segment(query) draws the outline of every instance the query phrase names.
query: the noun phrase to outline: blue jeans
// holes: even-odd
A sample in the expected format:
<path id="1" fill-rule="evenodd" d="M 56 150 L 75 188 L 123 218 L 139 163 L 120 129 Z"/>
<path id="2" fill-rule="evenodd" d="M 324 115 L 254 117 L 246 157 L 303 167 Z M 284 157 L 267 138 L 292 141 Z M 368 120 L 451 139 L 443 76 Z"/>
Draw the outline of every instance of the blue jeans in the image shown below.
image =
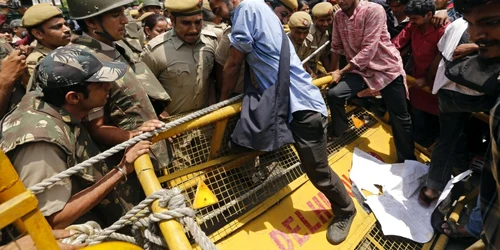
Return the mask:
<path id="1" fill-rule="evenodd" d="M 483 229 L 482 219 L 480 205 L 480 198 L 478 197 L 477 205 L 475 207 L 472 211 L 471 215 L 470 215 L 468 224 L 466 225 L 465 226 L 465 230 L 472 236 L 479 239 L 481 233 Z"/>

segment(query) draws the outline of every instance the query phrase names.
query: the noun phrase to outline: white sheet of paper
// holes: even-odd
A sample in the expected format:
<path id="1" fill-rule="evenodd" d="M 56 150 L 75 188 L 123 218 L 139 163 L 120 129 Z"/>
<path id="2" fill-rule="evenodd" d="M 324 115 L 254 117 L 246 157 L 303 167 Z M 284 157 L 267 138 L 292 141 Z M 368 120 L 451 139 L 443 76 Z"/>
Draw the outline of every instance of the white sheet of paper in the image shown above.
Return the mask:
<path id="1" fill-rule="evenodd" d="M 353 153 L 353 157 L 351 173 L 351 179 L 359 188 L 367 190 L 375 194 L 379 193 L 374 185 L 381 185 L 384 191 L 382 195 L 374 195 L 367 197 L 367 202 L 382 226 L 382 230 L 385 235 L 394 235 L 404 237 L 419 243 L 425 243 L 431 240 L 434 232 L 431 223 L 431 214 L 439 203 L 435 202 L 428 208 L 424 208 L 418 201 L 418 191 L 422 184 L 428 171 L 428 166 L 416 161 L 407 161 L 403 164 L 385 164 L 368 154 L 356 148 Z M 438 201 L 444 200 L 453 187 L 453 184 L 468 176 L 472 172 L 468 171 L 454 178 L 449 182 Z"/>

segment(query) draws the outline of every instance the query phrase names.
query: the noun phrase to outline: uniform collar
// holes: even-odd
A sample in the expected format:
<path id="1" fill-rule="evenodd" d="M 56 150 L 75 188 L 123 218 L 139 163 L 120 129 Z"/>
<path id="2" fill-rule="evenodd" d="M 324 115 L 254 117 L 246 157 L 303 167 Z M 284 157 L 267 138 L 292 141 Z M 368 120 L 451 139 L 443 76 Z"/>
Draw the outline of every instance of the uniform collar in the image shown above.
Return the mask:
<path id="1" fill-rule="evenodd" d="M 176 34 L 176 33 L 174 29 L 171 30 L 172 34 L 172 39 L 174 47 L 177 51 L 182 45 L 186 44 L 186 46 L 191 46 L 187 44 Z M 195 45 L 196 45 L 200 42 L 203 42 L 203 36 L 200 32 L 200 35 Z"/>
<path id="2" fill-rule="evenodd" d="M 314 24 L 312 24 L 310 30 L 310 34 L 311 34 L 316 37 L 318 36 L 321 37 L 326 35 L 327 37 L 329 34 L 327 29 L 324 33 L 322 33 L 317 29 L 316 28 Z"/>
<path id="3" fill-rule="evenodd" d="M 63 121 L 68 124 L 75 125 L 80 125 L 81 121 L 77 119 L 64 109 L 63 108 L 54 106 L 43 101 L 41 97 L 40 92 L 31 92 L 35 95 L 36 95 L 33 99 L 33 109 L 43 113 L 45 113 L 56 119 L 62 120 Z"/>
<path id="4" fill-rule="evenodd" d="M 100 50 L 105 51 L 115 51 L 115 42 L 113 42 L 113 46 L 109 46 L 109 45 L 102 42 L 88 35 L 87 33 L 83 32 L 82 37 L 87 37 L 96 41 L 100 44 L 101 47 Z"/>
<path id="5" fill-rule="evenodd" d="M 51 49 L 46 47 L 39 42 L 37 42 L 35 48 L 35 50 L 39 52 L 45 56 L 51 52 L 53 50 Z"/>

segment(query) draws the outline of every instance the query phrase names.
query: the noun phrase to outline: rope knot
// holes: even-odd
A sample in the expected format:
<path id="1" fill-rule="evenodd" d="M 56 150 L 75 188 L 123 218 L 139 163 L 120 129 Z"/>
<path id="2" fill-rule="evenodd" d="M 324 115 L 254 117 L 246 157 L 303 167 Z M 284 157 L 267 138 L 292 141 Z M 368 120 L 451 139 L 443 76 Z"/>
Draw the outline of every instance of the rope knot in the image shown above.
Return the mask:
<path id="1" fill-rule="evenodd" d="M 72 225 L 66 228 L 66 230 L 70 230 L 74 232 L 75 233 L 71 236 L 67 238 L 63 239 L 63 243 L 72 245 L 83 244 L 91 240 L 102 232 L 102 230 L 100 226 L 97 222 L 93 221 L 89 221 L 84 224 L 74 225 Z"/>

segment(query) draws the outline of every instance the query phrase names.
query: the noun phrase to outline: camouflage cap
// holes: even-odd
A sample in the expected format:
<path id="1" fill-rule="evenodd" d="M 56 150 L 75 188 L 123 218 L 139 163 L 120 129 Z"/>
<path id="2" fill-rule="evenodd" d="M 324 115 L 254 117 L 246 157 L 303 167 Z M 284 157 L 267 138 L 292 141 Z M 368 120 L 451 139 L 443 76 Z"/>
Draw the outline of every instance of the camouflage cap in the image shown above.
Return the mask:
<path id="1" fill-rule="evenodd" d="M 29 8 L 28 9 L 25 13 L 22 19 L 22 25 L 25 27 L 33 27 L 38 25 L 54 17 L 63 15 L 62 11 L 59 8 L 48 3 L 42 3 L 33 6 Z"/>
<path id="2" fill-rule="evenodd" d="M 161 2 L 160 4 L 159 0 L 144 0 L 143 3 L 143 7 L 151 6 L 155 6 L 162 7 Z"/>
<path id="3" fill-rule="evenodd" d="M 333 15 L 334 11 L 334 8 L 332 4 L 328 2 L 323 2 L 316 4 L 311 11 L 313 17 L 322 17 L 330 15 Z"/>
<path id="4" fill-rule="evenodd" d="M 21 24 L 21 20 L 19 19 L 15 19 L 10 22 L 10 26 L 12 29 L 15 28 L 23 26 Z"/>
<path id="5" fill-rule="evenodd" d="M 90 49 L 70 45 L 70 46 L 61 47 L 48 54 L 38 65 L 37 80 L 42 89 L 46 89 L 57 88 L 80 84 L 84 82 L 92 83 L 109 82 L 115 81 L 123 77 L 127 71 L 127 64 L 119 62 L 105 62 L 101 61 L 95 57 Z"/>
<path id="6" fill-rule="evenodd" d="M 290 18 L 288 24 L 290 29 L 291 28 L 310 28 L 312 21 L 311 16 L 306 12 L 302 11 L 298 11 L 298 12 L 293 13 Z"/>

